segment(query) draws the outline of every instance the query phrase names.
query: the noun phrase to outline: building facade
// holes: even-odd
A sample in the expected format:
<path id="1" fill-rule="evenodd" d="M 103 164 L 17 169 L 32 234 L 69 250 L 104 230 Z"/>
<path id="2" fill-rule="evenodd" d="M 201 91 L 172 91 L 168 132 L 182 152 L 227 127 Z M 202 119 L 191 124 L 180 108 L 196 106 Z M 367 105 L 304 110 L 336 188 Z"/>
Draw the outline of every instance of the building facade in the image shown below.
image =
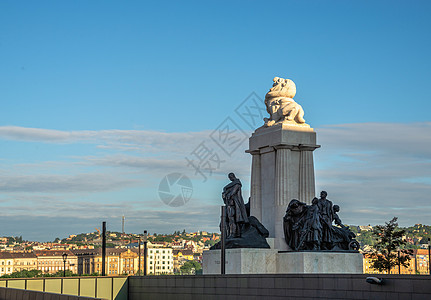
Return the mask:
<path id="1" fill-rule="evenodd" d="M 164 274 L 169 274 L 174 273 L 174 265 L 173 252 L 172 248 L 149 248 L 148 253 L 147 274 L 159 275 Z M 141 267 L 143 264 L 141 261 Z"/>
<path id="2" fill-rule="evenodd" d="M 13 272 L 13 258 L 10 254 L 12 253 L 7 252 L 0 252 L 0 276 L 12 274 Z"/>
<path id="3" fill-rule="evenodd" d="M 56 250 L 38 250 L 40 251 L 33 251 L 37 258 L 37 269 L 45 273 L 53 274 L 64 270 L 64 266 L 73 273 L 77 273 L 77 257 L 74 253 L 69 250 L 64 250 L 60 251 Z M 65 265 L 62 256 L 65 253 L 67 257 Z"/>
<path id="4" fill-rule="evenodd" d="M 63 253 L 67 254 L 66 263 L 66 270 L 79 275 L 98 274 L 102 274 L 102 248 L 97 249 L 57 250 L 36 250 L 32 252 L 23 252 L 19 253 L 7 252 L 0 252 L 0 276 L 6 275 L 25 270 L 39 270 L 43 273 L 55 274 L 60 271 L 64 271 Z M 106 276 L 133 275 L 139 273 L 144 274 L 144 249 L 141 248 L 141 252 L 139 256 L 138 249 L 130 249 L 106 248 L 105 271 Z M 174 273 L 174 260 L 172 248 L 167 248 L 155 247 L 147 249 L 147 274 L 157 275 Z"/>
<path id="5" fill-rule="evenodd" d="M 37 257 L 34 253 L 30 252 L 24 252 L 22 253 L 9 253 L 12 255 L 13 259 L 13 272 L 20 272 L 24 270 L 28 271 L 33 270 L 37 268 Z"/>

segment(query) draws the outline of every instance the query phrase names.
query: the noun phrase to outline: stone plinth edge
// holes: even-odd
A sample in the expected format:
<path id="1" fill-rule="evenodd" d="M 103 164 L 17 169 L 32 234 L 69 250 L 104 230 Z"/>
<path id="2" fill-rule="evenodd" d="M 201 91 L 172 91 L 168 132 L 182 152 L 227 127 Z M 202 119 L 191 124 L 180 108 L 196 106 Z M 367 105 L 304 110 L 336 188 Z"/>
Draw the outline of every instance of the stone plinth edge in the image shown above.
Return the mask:
<path id="1" fill-rule="evenodd" d="M 345 273 L 350 274 L 359 274 L 363 273 L 363 255 L 360 253 L 338 252 L 282 252 L 277 254 L 277 273 L 312 273 L 341 274 Z"/>
<path id="2" fill-rule="evenodd" d="M 313 150 L 319 147 L 316 143 L 316 134 L 312 128 L 309 130 L 297 130 L 297 128 L 279 125 L 271 127 L 257 129 L 252 135 L 249 140 L 249 150 L 245 151 L 252 154 L 258 151 L 266 147 L 287 147 L 296 150 Z"/>
<path id="3" fill-rule="evenodd" d="M 274 249 L 258 249 L 245 248 L 241 249 L 226 249 L 226 274 L 363 274 L 363 255 L 360 253 L 338 252 L 279 252 Z M 203 252 L 203 274 L 220 274 L 220 250 L 212 250 Z"/>

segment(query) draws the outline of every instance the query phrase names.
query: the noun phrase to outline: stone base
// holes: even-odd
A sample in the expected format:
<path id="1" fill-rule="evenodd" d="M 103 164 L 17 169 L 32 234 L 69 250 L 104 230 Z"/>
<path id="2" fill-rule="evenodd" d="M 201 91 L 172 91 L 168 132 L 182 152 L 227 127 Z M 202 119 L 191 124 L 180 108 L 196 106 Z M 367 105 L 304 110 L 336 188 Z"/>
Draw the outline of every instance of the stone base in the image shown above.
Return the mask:
<path id="1" fill-rule="evenodd" d="M 277 273 L 298 273 L 302 274 L 307 273 L 312 273 L 329 274 L 327 273 L 340 274 L 344 273 L 353 274 L 359 274 L 363 273 L 363 255 L 360 253 L 338 252 L 285 252 L 283 253 L 277 253 Z"/>
<path id="2" fill-rule="evenodd" d="M 225 268 L 226 274 L 255 274 L 274 273 L 276 266 L 277 250 L 252 248 L 243 248 L 239 249 L 226 249 L 226 266 Z M 221 274 L 221 250 L 211 250 L 203 252 L 203 275 L 212 274 Z"/>
<path id="3" fill-rule="evenodd" d="M 335 274 L 359 274 L 363 273 L 363 257 L 361 253 L 338 252 L 279 252 L 273 249 L 256 249 L 245 248 L 241 249 L 226 249 L 226 274 L 277 274 L 287 274 L 291 273 L 302 274 L 306 273 Z M 212 250 L 203 252 L 203 274 L 221 274 L 221 269 L 220 260 L 221 250 Z"/>

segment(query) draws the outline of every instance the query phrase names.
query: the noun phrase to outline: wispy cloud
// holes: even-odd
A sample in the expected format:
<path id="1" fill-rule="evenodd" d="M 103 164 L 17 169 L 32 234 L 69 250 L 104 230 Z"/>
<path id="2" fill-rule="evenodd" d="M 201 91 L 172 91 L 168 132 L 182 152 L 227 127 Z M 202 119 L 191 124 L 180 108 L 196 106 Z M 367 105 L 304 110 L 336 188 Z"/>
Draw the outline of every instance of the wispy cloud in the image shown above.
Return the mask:
<path id="1" fill-rule="evenodd" d="M 107 218 L 120 222 L 120 215 L 125 213 L 131 231 L 139 231 L 143 228 L 158 232 L 167 232 L 184 228 L 191 229 L 217 230 L 221 188 L 227 182 L 226 173 L 233 171 L 242 179 L 246 196 L 250 172 L 250 155 L 243 152 L 247 147 L 246 141 L 232 156 L 223 157 L 224 161 L 205 184 L 187 164 L 185 159 L 202 140 L 210 143 L 207 132 L 177 133 L 167 133 L 133 130 L 112 130 L 67 132 L 52 130 L 2 126 L 0 130 L 0 139 L 62 144 L 93 143 L 97 148 L 111 149 L 108 153 L 89 150 L 87 155 L 73 156 L 71 161 L 53 161 L 28 164 L 17 163 L 11 171 L 6 164 L 0 171 L 0 195 L 1 215 L 0 228 L 7 228 L 6 220 L 17 220 L 19 215 L 30 231 L 38 226 L 30 222 L 43 222 L 55 215 L 64 218 L 72 215 L 79 219 L 81 228 L 93 228 L 95 220 Z M 317 190 L 327 190 L 331 200 L 341 206 L 340 216 L 346 224 L 380 224 L 397 215 L 401 224 L 428 223 L 431 207 L 428 200 L 431 190 L 431 122 L 411 124 L 362 123 L 328 126 L 316 129 L 318 140 L 322 147 L 315 151 L 316 181 Z M 183 207 L 174 209 L 165 206 L 157 197 L 157 187 L 162 177 L 171 172 L 181 172 L 198 180 L 192 200 Z M 127 198 L 112 196 L 110 201 L 100 201 L 110 193 L 124 193 Z M 152 187 L 148 190 L 147 181 Z M 215 145 L 208 144 L 216 150 Z"/>
<path id="2" fill-rule="evenodd" d="M 0 192 L 10 192 L 51 193 L 64 193 L 87 192 L 97 192 L 113 190 L 131 185 L 135 185 L 138 181 L 133 179 L 128 179 L 105 174 L 100 174 L 95 173 L 91 174 L 63 175 L 24 175 L 0 176 Z"/>
<path id="3" fill-rule="evenodd" d="M 67 214 L 61 213 L 60 207 L 56 210 L 50 208 L 50 213 L 42 215 L 38 214 L 34 215 L 26 213 L 25 210 L 16 210 L 16 213 L 12 215 L 6 214 L 1 216 L 0 221 L 0 236 L 5 235 L 12 235 L 17 236 L 22 235 L 26 239 L 44 241 L 53 240 L 57 237 L 63 237 L 69 234 L 84 232 L 93 232 L 95 227 L 99 227 L 102 221 L 107 221 L 107 229 L 111 231 L 121 231 L 121 218 L 124 207 L 116 207 L 115 205 L 98 207 L 95 205 L 80 205 L 83 203 L 77 203 Z M 152 233 L 169 233 L 175 230 L 182 230 L 193 231 L 197 230 L 218 231 L 219 214 L 219 207 L 211 205 L 195 205 L 198 203 L 194 203 L 193 210 L 188 207 L 181 207 L 174 210 L 170 210 L 166 207 L 156 210 L 150 210 L 138 207 L 128 208 L 124 214 L 126 215 L 126 228 L 127 232 L 140 232 L 147 230 Z"/>
<path id="4" fill-rule="evenodd" d="M 173 153 L 183 152 L 193 146 L 198 145 L 200 141 L 208 137 L 210 132 L 204 131 L 199 132 L 171 133 L 141 130 L 109 130 L 91 131 L 87 130 L 77 131 L 64 131 L 48 129 L 32 128 L 12 126 L 0 126 L 0 139 L 27 142 L 52 143 L 59 144 L 84 143 L 91 143 L 96 144 L 98 148 L 119 150 L 124 151 L 151 152 L 162 152 L 167 151 Z"/>
<path id="5" fill-rule="evenodd" d="M 412 124 L 399 124 L 371 123 L 338 125 L 325 127 L 317 130 L 319 141 L 323 147 L 315 152 L 317 185 L 319 189 L 326 189 L 334 201 L 338 202 L 342 208 L 341 216 L 344 216 L 345 222 L 357 224 L 370 224 L 382 223 L 397 215 L 401 224 L 428 223 L 428 216 L 431 212 L 431 205 L 427 198 L 431 191 L 431 122 Z"/>
<path id="6" fill-rule="evenodd" d="M 84 163 L 86 162 L 92 165 L 108 166 L 113 167 L 122 167 L 142 169 L 151 170 L 162 170 L 165 172 L 172 170 L 184 169 L 186 165 L 186 162 L 183 158 L 174 160 L 175 159 L 163 158 L 149 158 L 129 155 L 121 154 L 116 155 L 110 155 L 102 157 L 98 157 L 92 156 L 88 157 L 84 157 Z"/>

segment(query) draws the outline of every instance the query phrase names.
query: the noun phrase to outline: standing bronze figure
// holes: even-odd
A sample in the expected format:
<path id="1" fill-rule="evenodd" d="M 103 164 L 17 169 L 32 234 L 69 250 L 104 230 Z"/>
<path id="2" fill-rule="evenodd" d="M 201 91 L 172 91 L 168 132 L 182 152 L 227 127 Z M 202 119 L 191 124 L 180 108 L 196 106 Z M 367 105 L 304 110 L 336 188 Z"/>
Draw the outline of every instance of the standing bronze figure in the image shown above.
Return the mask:
<path id="1" fill-rule="evenodd" d="M 223 188 L 222 196 L 225 206 L 223 210 L 227 212 L 222 214 L 222 221 L 220 225 L 221 230 L 225 230 L 221 234 L 226 236 L 224 247 L 225 249 L 246 248 L 264 248 L 269 249 L 270 247 L 266 240 L 269 235 L 268 231 L 256 217 L 250 215 L 250 203 L 253 199 L 249 198 L 249 203 L 245 204 L 244 203 L 241 190 L 242 185 L 239 179 L 233 173 L 229 173 L 228 177 L 232 181 Z M 210 248 L 210 250 L 219 249 L 223 248 L 222 242 L 219 242 Z M 223 223 L 228 225 L 222 226 Z"/>
<path id="2" fill-rule="evenodd" d="M 332 246 L 333 238 L 333 231 L 332 224 L 334 220 L 334 216 L 333 205 L 331 201 L 327 199 L 327 192 L 323 190 L 320 194 L 320 199 L 317 200 L 317 205 L 319 209 L 320 218 L 322 227 L 322 238 L 321 245 L 322 249 L 331 250 Z"/>
<path id="3" fill-rule="evenodd" d="M 229 173 L 228 176 L 231 182 L 223 188 L 222 197 L 225 204 L 227 208 L 227 238 L 237 237 L 241 237 L 241 226 L 244 224 L 249 222 L 242 195 L 241 189 L 242 185 L 239 179 L 235 177 L 235 173 Z"/>

